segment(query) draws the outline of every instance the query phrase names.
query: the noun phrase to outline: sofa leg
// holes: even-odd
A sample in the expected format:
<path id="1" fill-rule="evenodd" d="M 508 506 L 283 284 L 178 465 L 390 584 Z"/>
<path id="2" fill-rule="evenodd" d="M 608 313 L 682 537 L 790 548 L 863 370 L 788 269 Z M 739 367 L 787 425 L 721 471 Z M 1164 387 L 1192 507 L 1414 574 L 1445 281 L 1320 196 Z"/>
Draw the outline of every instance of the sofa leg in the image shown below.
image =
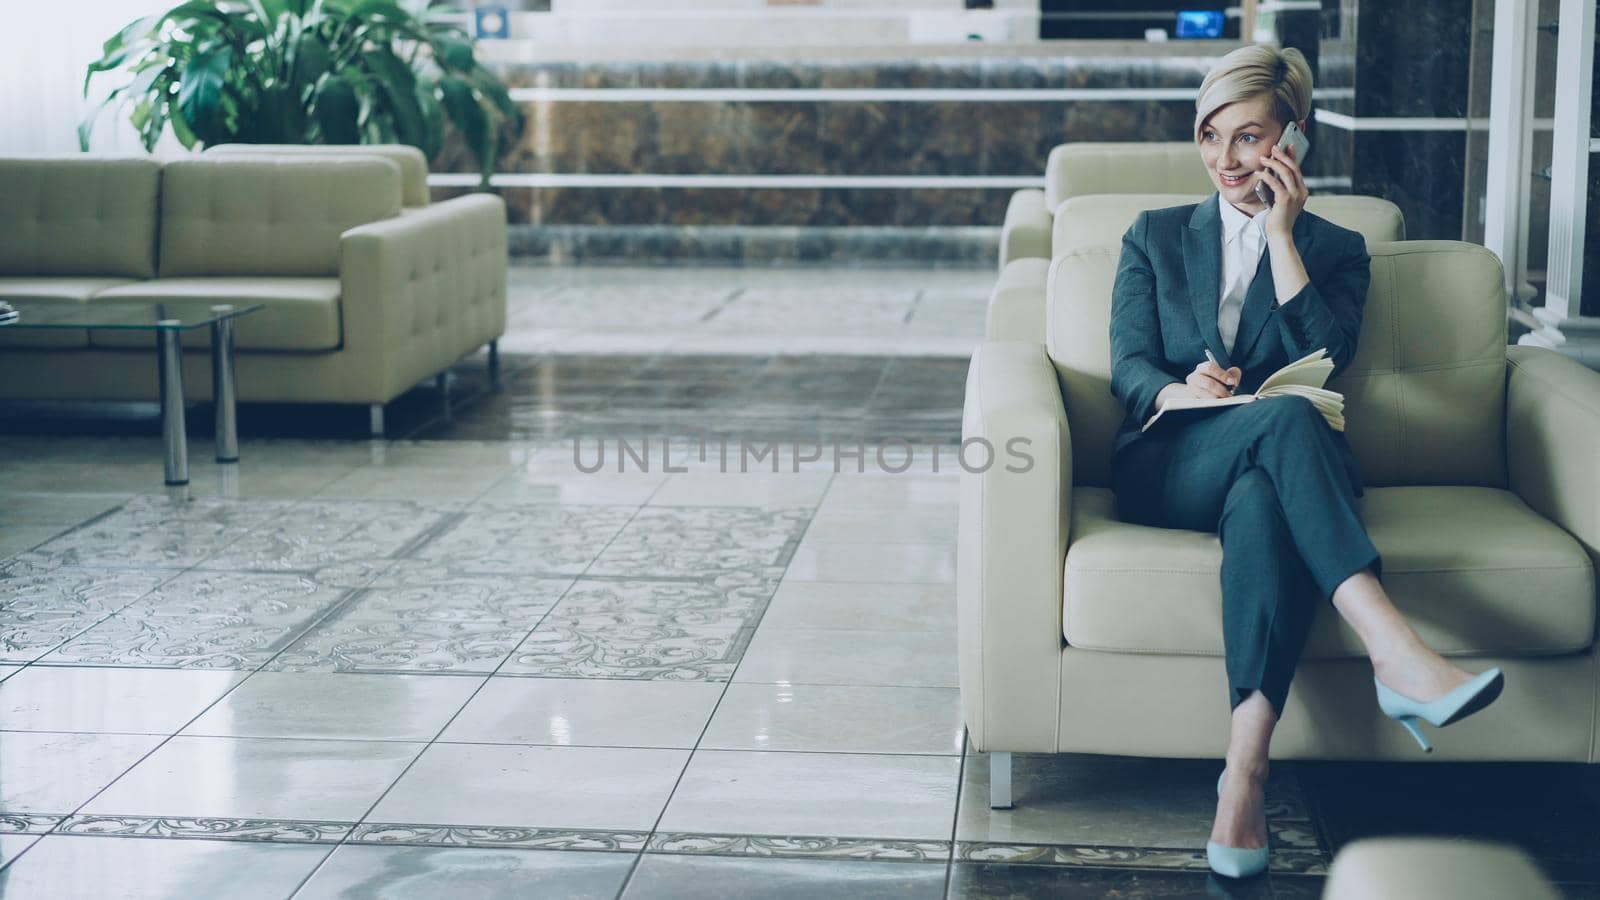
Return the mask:
<path id="1" fill-rule="evenodd" d="M 990 752 L 989 756 L 990 772 L 990 808 L 995 809 L 1013 809 L 1012 782 L 1012 754 L 1008 752 Z"/>
<path id="2" fill-rule="evenodd" d="M 497 340 L 492 340 L 487 344 L 488 362 L 488 376 L 491 387 L 497 390 L 501 387 L 500 378 L 500 360 Z"/>
<path id="3" fill-rule="evenodd" d="M 384 404 L 370 404 L 369 409 L 369 432 L 372 438 L 383 438 L 385 434 Z"/>

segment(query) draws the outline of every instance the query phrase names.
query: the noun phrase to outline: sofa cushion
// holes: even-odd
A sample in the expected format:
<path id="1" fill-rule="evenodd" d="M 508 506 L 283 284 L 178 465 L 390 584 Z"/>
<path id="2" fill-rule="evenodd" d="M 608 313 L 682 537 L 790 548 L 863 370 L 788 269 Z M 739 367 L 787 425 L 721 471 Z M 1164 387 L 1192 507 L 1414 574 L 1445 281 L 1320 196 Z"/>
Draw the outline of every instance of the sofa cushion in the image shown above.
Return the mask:
<path id="1" fill-rule="evenodd" d="M 100 292 L 91 303 L 135 301 L 170 304 L 202 312 L 211 305 L 224 303 L 238 306 L 261 304 L 266 308 L 239 318 L 236 327 L 236 346 L 241 350 L 268 351 L 325 351 L 337 349 L 341 344 L 340 283 L 337 278 L 172 278 L 132 284 Z M 153 347 L 154 337 L 150 332 L 97 330 L 90 334 L 90 345 L 109 348 Z M 209 347 L 209 327 L 186 331 L 181 340 L 186 347 Z"/>
<path id="2" fill-rule="evenodd" d="M 48 278 L 0 277 L 0 301 L 13 302 L 20 301 L 46 303 L 84 304 L 98 292 L 114 287 L 131 283 L 128 279 L 108 278 L 58 277 Z M 0 348 L 82 348 L 88 345 L 88 334 L 82 330 L 34 329 L 7 329 L 0 326 Z"/>
<path id="3" fill-rule="evenodd" d="M 1492 487 L 1373 487 L 1361 500 L 1361 515 L 1383 559 L 1383 581 L 1394 602 L 1428 644 L 1443 653 L 1510 656 L 1541 655 L 1580 651 L 1592 643 L 1595 621 L 1595 589 L 1591 561 L 1580 544 L 1509 492 Z M 1092 650 L 1221 656 L 1223 652 L 1220 581 L 1221 547 L 1216 534 L 1146 527 L 1117 521 L 1111 492 L 1098 488 L 1075 488 L 1064 584 L 1063 631 L 1069 645 Z M 1326 602 L 1314 620 L 1305 658 L 1365 657 L 1365 650 L 1355 634 Z"/>
<path id="4" fill-rule="evenodd" d="M 33 276 L 90 276 L 144 278 L 155 276 L 156 228 L 161 165 L 150 158 L 115 159 L 78 156 L 66 158 L 0 158 L 0 198 L 4 198 L 4 226 L 0 228 L 0 275 Z"/>
<path id="5" fill-rule="evenodd" d="M 424 207 L 430 204 L 427 159 L 418 148 L 401 144 L 329 145 L 251 144 L 221 144 L 207 148 L 206 153 L 237 156 L 335 156 L 374 156 L 390 160 L 399 166 L 402 179 L 402 202 L 405 207 Z"/>
<path id="6" fill-rule="evenodd" d="M 397 216 L 400 208 L 400 173 L 395 163 L 373 157 L 256 158 L 208 155 L 169 163 L 163 173 L 159 270 L 163 278 L 194 276 L 338 276 L 339 237 L 352 227 Z"/>

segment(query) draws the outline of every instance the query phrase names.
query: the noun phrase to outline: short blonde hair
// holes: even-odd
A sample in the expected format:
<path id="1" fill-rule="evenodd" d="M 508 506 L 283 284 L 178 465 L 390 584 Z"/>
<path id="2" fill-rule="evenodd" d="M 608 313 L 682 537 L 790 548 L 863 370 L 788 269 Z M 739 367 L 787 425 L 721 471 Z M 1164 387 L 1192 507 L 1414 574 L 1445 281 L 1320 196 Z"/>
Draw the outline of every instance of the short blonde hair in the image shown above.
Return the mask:
<path id="1" fill-rule="evenodd" d="M 1306 118 L 1310 113 L 1312 94 L 1312 72 L 1302 53 L 1296 48 L 1279 48 L 1263 45 L 1252 45 L 1239 48 L 1227 54 L 1203 78 L 1196 100 L 1197 111 L 1194 123 L 1194 137 L 1198 139 L 1205 121 L 1223 106 L 1265 94 L 1271 96 L 1274 115 L 1284 124 Z"/>

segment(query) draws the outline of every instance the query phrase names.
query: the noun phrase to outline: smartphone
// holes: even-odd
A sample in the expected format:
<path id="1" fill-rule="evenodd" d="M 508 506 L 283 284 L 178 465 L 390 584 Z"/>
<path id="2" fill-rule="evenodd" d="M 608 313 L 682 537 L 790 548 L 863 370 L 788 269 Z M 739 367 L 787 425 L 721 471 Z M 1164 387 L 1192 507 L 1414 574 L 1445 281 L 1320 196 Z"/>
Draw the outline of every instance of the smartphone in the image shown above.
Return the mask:
<path id="1" fill-rule="evenodd" d="M 1298 164 L 1302 164 L 1309 149 L 1309 140 L 1295 122 L 1291 121 L 1285 128 L 1279 142 L 1275 145 L 1277 149 L 1293 148 L 1294 159 Z M 1258 198 L 1270 208 L 1274 202 L 1274 196 L 1271 189 L 1264 180 L 1258 180 L 1254 188 Z"/>

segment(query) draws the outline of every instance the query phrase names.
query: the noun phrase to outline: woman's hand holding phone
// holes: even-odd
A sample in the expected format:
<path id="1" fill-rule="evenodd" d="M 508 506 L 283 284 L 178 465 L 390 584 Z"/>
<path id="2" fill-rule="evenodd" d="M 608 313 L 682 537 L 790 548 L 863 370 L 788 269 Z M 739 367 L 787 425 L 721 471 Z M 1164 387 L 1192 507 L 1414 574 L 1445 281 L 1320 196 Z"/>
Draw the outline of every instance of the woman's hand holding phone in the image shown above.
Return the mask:
<path id="1" fill-rule="evenodd" d="M 1309 195 L 1293 146 L 1283 147 L 1274 146 L 1262 160 L 1261 178 L 1273 194 L 1273 200 L 1267 212 L 1266 231 L 1268 236 L 1279 235 L 1287 237 L 1292 233 L 1293 222 L 1303 208 Z"/>

